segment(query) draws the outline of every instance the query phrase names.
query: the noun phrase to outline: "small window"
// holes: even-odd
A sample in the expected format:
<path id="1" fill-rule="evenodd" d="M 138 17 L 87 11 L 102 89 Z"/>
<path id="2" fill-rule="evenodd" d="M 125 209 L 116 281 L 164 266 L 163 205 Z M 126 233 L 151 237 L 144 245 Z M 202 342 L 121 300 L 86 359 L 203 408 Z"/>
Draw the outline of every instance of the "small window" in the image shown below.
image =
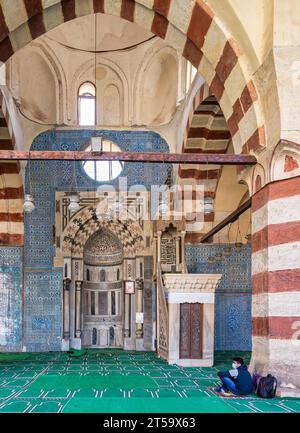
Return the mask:
<path id="1" fill-rule="evenodd" d="M 91 315 L 95 315 L 95 292 L 91 292 Z"/>
<path id="2" fill-rule="evenodd" d="M 88 268 L 86 271 L 86 281 L 90 281 L 90 272 Z"/>
<path id="3" fill-rule="evenodd" d="M 100 282 L 104 282 L 106 277 L 106 274 L 104 269 L 103 268 L 100 272 Z"/>
<path id="4" fill-rule="evenodd" d="M 121 280 L 120 279 L 120 269 L 117 269 L 117 281 Z"/>
<path id="5" fill-rule="evenodd" d="M 91 82 L 86 82 L 80 86 L 79 90 L 78 99 L 78 111 L 79 125 L 84 126 L 90 126 L 96 124 L 96 92 L 94 84 L 90 83 Z"/>
<path id="6" fill-rule="evenodd" d="M 92 345 L 96 345 L 97 343 L 97 329 L 95 328 L 93 328 L 92 333 Z"/>
<path id="7" fill-rule="evenodd" d="M 111 326 L 109 329 L 109 344 L 110 346 L 114 346 L 115 344 L 115 331 L 113 327 Z"/>
<path id="8" fill-rule="evenodd" d="M 116 306 L 115 297 L 115 293 L 113 290 L 111 293 L 111 315 L 116 315 Z"/>
<path id="9" fill-rule="evenodd" d="M 123 163 L 119 161 L 83 161 L 82 164 L 84 170 L 89 177 L 96 181 L 100 182 L 113 180 L 119 176 L 123 168 Z M 102 140 L 102 148 L 104 152 L 119 152 L 120 148 L 114 143 L 108 140 Z M 87 152 L 91 152 L 91 146 L 86 147 Z"/>
<path id="10" fill-rule="evenodd" d="M 90 313 L 89 308 L 88 310 L 89 305 L 88 300 L 89 300 L 88 293 L 87 291 L 85 294 L 85 311 L 88 316 Z"/>
<path id="11" fill-rule="evenodd" d="M 108 292 L 105 292 L 99 291 L 98 296 L 98 314 L 101 315 L 108 315 Z"/>

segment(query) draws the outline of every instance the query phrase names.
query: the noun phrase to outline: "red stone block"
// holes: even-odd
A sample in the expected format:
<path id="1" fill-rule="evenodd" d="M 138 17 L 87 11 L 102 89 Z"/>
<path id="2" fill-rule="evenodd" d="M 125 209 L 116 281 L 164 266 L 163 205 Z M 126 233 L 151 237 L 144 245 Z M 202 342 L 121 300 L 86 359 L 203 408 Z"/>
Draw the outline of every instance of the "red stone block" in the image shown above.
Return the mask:
<path id="1" fill-rule="evenodd" d="M 151 29 L 151 32 L 155 34 L 161 38 L 164 39 L 166 35 L 168 26 L 168 20 L 164 17 L 161 15 L 157 13 L 155 13 L 154 16 Z"/>
<path id="2" fill-rule="evenodd" d="M 163 16 L 167 19 L 168 15 L 171 3 L 172 0 L 154 0 L 153 9 L 154 11 Z"/>
<path id="3" fill-rule="evenodd" d="M 183 56 L 189 61 L 190 61 L 193 66 L 198 69 L 202 57 L 202 53 L 201 51 L 191 40 L 187 39 L 185 45 L 183 52 Z"/>
<path id="4" fill-rule="evenodd" d="M 196 47 L 201 49 L 204 43 L 205 37 L 213 19 L 213 13 L 209 7 L 202 1 L 199 1 L 195 3 L 193 10 L 192 15 L 188 29 L 187 36 L 196 46 Z"/>
<path id="5" fill-rule="evenodd" d="M 134 18 L 135 2 L 134 0 L 122 0 L 121 9 L 121 15 L 120 13 L 121 18 L 125 19 L 129 21 L 134 22 Z"/>

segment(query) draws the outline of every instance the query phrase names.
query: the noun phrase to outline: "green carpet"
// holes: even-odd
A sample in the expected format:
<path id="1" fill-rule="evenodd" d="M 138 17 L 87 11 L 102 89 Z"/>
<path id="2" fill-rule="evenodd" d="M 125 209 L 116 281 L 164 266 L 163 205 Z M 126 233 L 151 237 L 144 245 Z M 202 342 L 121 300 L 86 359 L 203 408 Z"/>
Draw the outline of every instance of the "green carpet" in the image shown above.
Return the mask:
<path id="1" fill-rule="evenodd" d="M 103 375 L 92 372 L 84 375 L 74 373 L 70 373 L 65 375 L 48 375 L 40 376 L 31 386 L 31 388 L 49 390 L 53 389 L 62 390 L 66 389 L 70 390 L 85 389 L 104 389 L 108 388 L 113 389 L 122 389 L 126 390 L 144 388 L 155 388 L 156 386 L 155 381 L 150 377 L 142 375 L 128 373 L 126 376 L 118 372 L 111 374 Z"/>
<path id="2" fill-rule="evenodd" d="M 85 398 L 78 400 L 73 399 L 68 402 L 64 409 L 64 412 L 69 413 L 76 413 L 80 412 L 91 413 L 97 412 L 118 413 L 133 413 L 137 412 L 142 413 L 161 413 L 199 413 L 203 412 L 208 413 L 228 413 L 232 412 L 231 408 L 221 399 L 212 401 L 210 397 L 206 397 L 206 400 L 201 400 L 201 405 L 197 398 L 190 398 L 185 401 L 181 398 L 176 399 L 166 397 L 162 399 L 142 399 L 144 398 L 128 399 L 113 398 L 97 400 Z"/>
<path id="3" fill-rule="evenodd" d="M 68 351 L 69 356 L 74 357 L 80 357 L 86 354 L 87 352 L 87 350 L 85 349 L 80 350 L 72 348 Z"/>
<path id="4" fill-rule="evenodd" d="M 4 362 L 19 361 L 25 360 L 31 357 L 31 354 L 27 353 L 0 353 L 0 362 Z"/>
<path id="5" fill-rule="evenodd" d="M 277 398 L 267 401 L 253 395 L 243 398 L 230 399 L 216 396 L 210 388 L 220 383 L 216 371 L 230 368 L 233 356 L 242 356 L 248 364 L 251 353 L 215 352 L 215 367 L 205 368 L 185 368 L 174 365 L 169 365 L 152 352 L 141 352 L 101 349 L 103 350 L 88 350 L 80 356 L 71 356 L 66 352 L 58 352 L 23 354 L 3 354 L 0 367 L 0 412 L 25 413 L 45 412 L 84 413 L 100 412 L 109 413 L 158 413 L 162 412 L 169 413 L 206 413 L 285 412 L 300 412 L 300 399 Z"/>

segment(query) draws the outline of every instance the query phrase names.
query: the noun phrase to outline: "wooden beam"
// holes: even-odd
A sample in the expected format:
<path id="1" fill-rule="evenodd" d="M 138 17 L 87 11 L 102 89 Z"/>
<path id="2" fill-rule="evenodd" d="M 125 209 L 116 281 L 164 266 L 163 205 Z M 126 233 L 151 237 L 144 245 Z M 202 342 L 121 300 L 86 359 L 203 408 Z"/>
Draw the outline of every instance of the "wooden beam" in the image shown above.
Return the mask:
<path id="1" fill-rule="evenodd" d="M 238 208 L 234 211 L 227 217 L 217 225 L 214 227 L 200 239 L 200 243 L 206 242 L 213 236 L 221 230 L 226 226 L 231 223 L 238 219 L 240 215 L 244 213 L 246 211 L 251 207 L 251 198 L 250 198 L 245 202 Z"/>
<path id="2" fill-rule="evenodd" d="M 85 151 L 33 151 L 27 152 L 12 150 L 0 150 L 0 160 L 71 160 L 86 161 L 90 160 L 97 161 L 125 161 L 132 162 L 155 163 L 190 164 L 203 164 L 226 165 L 255 165 L 257 161 L 254 155 L 216 154 L 185 153 L 183 154 L 152 152 L 111 152 L 93 153 Z"/>

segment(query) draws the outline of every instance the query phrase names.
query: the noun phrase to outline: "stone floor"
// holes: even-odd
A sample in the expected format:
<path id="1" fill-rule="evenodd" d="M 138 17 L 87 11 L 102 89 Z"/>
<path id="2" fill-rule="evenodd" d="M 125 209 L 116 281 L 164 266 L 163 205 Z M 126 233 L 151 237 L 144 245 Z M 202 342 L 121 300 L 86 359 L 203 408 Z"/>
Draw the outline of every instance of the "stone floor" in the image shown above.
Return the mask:
<path id="1" fill-rule="evenodd" d="M 224 398 L 214 395 L 210 388 L 218 384 L 216 372 L 221 369 L 230 368 L 232 353 L 220 352 L 215 354 L 215 366 L 211 368 L 185 368 L 169 365 L 151 352 L 125 352 L 121 350 L 90 350 L 82 357 L 72 357 L 63 352 L 37 353 L 32 354 L 26 359 L 7 360 L 0 356 L 0 412 L 82 412 L 103 412 L 107 413 L 154 412 L 180 413 L 197 412 L 201 413 L 212 412 L 216 413 L 233 412 L 300 412 L 300 399 L 290 398 L 277 398 L 270 400 L 263 400 L 254 395 L 244 398 Z M 249 361 L 249 353 L 244 353 L 244 357 Z"/>

